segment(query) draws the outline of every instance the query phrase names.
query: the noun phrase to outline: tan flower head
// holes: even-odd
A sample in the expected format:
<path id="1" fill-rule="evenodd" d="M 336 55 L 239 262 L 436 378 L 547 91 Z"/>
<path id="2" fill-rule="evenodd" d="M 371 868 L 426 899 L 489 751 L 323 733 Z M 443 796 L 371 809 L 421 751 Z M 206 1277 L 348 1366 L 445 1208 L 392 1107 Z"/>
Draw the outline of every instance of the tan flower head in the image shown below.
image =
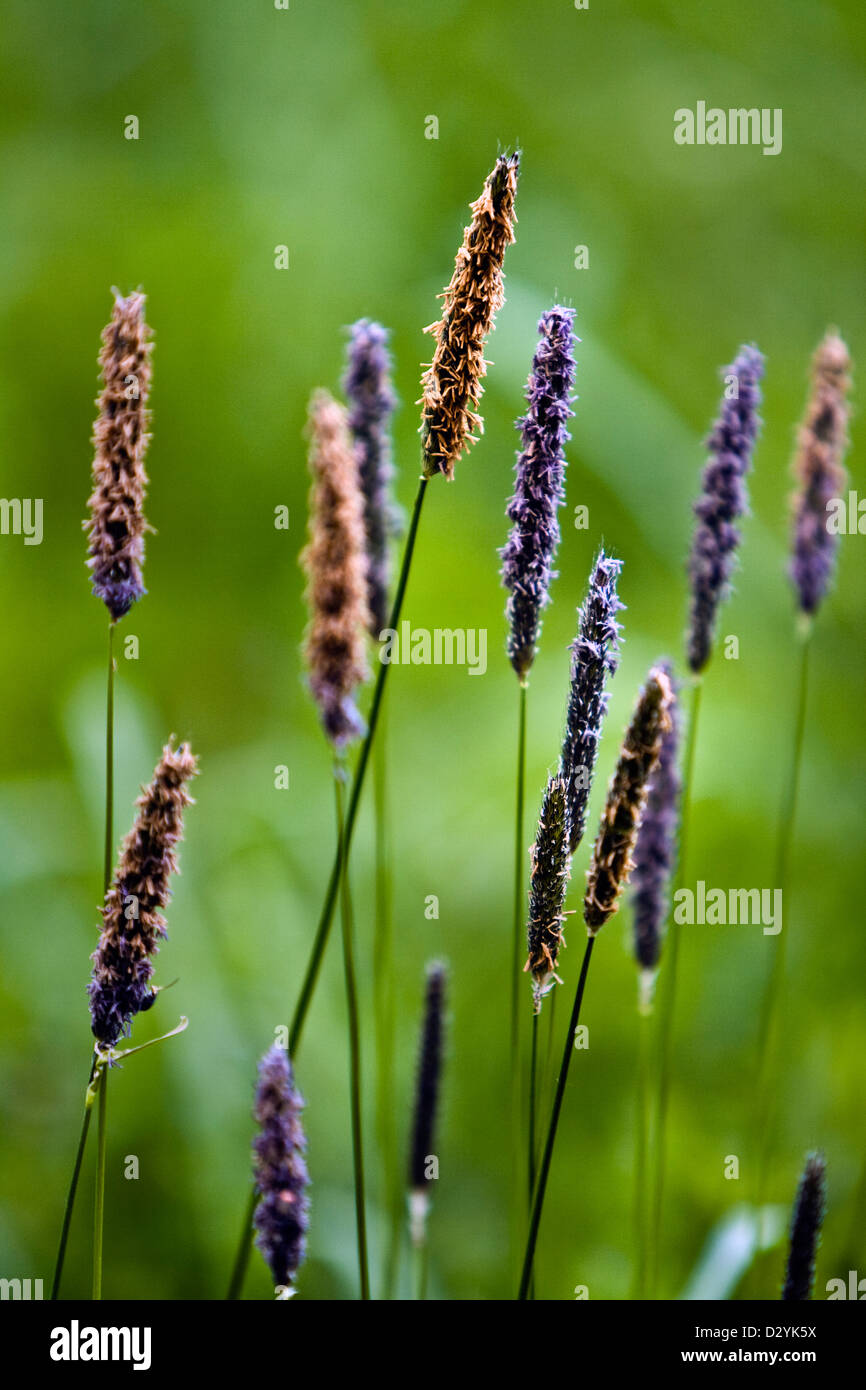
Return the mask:
<path id="1" fill-rule="evenodd" d="M 111 320 L 102 333 L 102 347 L 99 358 L 103 387 L 97 402 L 99 412 L 94 427 L 93 490 L 88 504 L 90 515 L 84 524 L 88 534 L 88 560 L 94 593 L 104 601 L 114 622 L 123 616 L 145 591 L 141 572 L 144 559 L 144 534 L 149 529 L 143 511 L 148 480 L 143 461 L 149 441 L 147 404 L 151 377 L 151 350 L 150 331 L 144 317 L 145 294 L 136 292 L 123 299 L 117 291 Z"/>
<path id="2" fill-rule="evenodd" d="M 638 699 L 632 719 L 624 738 L 614 775 L 609 786 L 606 803 L 588 872 L 583 911 L 589 935 L 593 936 L 618 909 L 618 901 L 633 866 L 631 858 L 644 809 L 649 781 L 658 763 L 663 737 L 671 727 L 670 712 L 674 697 L 669 674 L 660 666 L 652 669 Z"/>
<path id="3" fill-rule="evenodd" d="M 506 248 L 514 239 L 514 209 L 520 155 L 499 156 L 479 198 L 471 205 L 472 221 L 465 231 L 450 284 L 444 292 L 442 318 L 425 330 L 437 339 L 433 360 L 422 376 L 422 434 L 425 477 L 431 477 L 438 472 L 453 478 L 455 463 L 484 425 L 476 410 L 482 393 L 481 380 L 487 371 L 484 356 L 485 341 L 493 326 L 495 314 L 504 302 L 502 267 Z"/>
<path id="4" fill-rule="evenodd" d="M 337 749 L 363 732 L 364 725 L 354 701 L 355 688 L 369 677 L 364 636 L 370 621 L 366 594 L 366 558 L 363 496 L 360 488 L 358 464 L 348 431 L 345 410 L 324 390 L 313 395 L 309 416 L 311 490 L 309 518 L 309 542 L 300 559 L 308 578 L 306 594 L 310 615 L 305 651 L 311 690 L 317 703 L 326 734 Z"/>
<path id="5" fill-rule="evenodd" d="M 105 897 L 102 932 L 93 960 L 93 973 L 89 989 L 92 1030 L 101 1045 L 111 1047 L 129 1030 L 133 1016 L 153 1005 L 157 991 L 148 987 L 153 971 L 151 959 L 158 949 L 157 942 L 166 936 L 166 925 L 161 910 L 170 898 L 170 876 L 177 871 L 176 844 L 182 838 L 184 810 L 192 801 L 185 784 L 198 773 L 197 761 L 186 742 L 176 749 L 166 744 L 152 780 L 137 800 L 138 815 L 124 842 L 113 882 Z"/>

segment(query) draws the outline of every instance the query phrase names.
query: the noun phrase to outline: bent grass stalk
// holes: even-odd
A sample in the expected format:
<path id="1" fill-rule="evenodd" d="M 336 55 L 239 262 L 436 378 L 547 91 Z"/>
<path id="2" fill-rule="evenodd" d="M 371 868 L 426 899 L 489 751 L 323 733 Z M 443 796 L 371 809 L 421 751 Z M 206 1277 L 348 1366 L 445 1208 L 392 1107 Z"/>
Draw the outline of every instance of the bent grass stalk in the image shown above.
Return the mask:
<path id="1" fill-rule="evenodd" d="M 771 1148 L 780 1062 L 778 1044 L 778 1033 L 785 969 L 788 929 L 780 933 L 762 1003 L 758 1051 L 758 1082 L 756 1092 L 756 1132 L 759 1137 L 755 1193 L 756 1206 L 759 1212 L 763 1210 Z M 811 645 L 812 623 L 808 619 L 799 627 L 800 652 L 798 690 L 794 737 L 791 760 L 781 806 L 773 885 L 779 888 L 785 903 L 789 875 L 790 853 L 796 819 L 808 695 L 809 654 Z"/>
<path id="2" fill-rule="evenodd" d="M 342 844 L 338 844 L 328 882 L 324 901 L 301 990 L 290 1024 L 289 1051 L 293 1060 L 299 1045 L 330 933 L 338 892 L 342 850 L 349 854 L 361 794 L 379 719 L 390 663 L 380 662 L 369 714 L 367 734 L 363 740 L 348 800 Z M 391 629 L 398 626 L 425 495 L 429 479 L 422 477 L 419 481 L 396 592 L 389 621 Z"/>
<path id="3" fill-rule="evenodd" d="M 86 1091 L 83 1118 L 63 1219 L 52 1285 L 51 1300 L 58 1300 L 69 1234 L 94 1103 L 97 1093 L 101 1094 L 103 1069 L 98 1063 L 98 1055 L 95 1051 L 91 1063 Z M 104 864 L 103 891 L 106 895 L 111 883 L 113 856 L 113 748 L 114 726 L 114 621 L 110 621 L 108 629 L 108 651 L 106 717 L 105 821 L 104 834 Z M 102 1213 L 104 1206 L 99 1189 L 99 1178 L 97 1174 L 96 1212 Z M 96 1255 L 96 1223 L 94 1229 L 94 1284 L 96 1279 L 95 1263 Z M 100 1100 L 99 1114 L 104 1128 L 104 1107 Z M 99 1240 L 101 1253 L 102 1234 L 100 1223 Z"/>
<path id="4" fill-rule="evenodd" d="M 648 1157 L 651 1081 L 651 1013 L 642 1009 L 637 1015 L 638 1037 L 638 1054 L 636 1108 L 635 1192 L 634 1197 L 635 1216 L 636 1260 L 633 1283 L 633 1299 L 642 1300 L 646 1297 L 649 1265 L 648 1188 Z"/>
<path id="5" fill-rule="evenodd" d="M 93 1251 L 93 1300 L 101 1300 L 104 1214 L 107 1090 L 108 1064 L 101 1067 L 97 1064 L 95 1081 L 99 1094 L 97 1129 L 97 1159 Z M 115 669 L 113 645 L 114 622 L 109 622 L 106 716 L 106 788 L 104 866 L 104 895 L 107 895 L 111 883 L 113 863 L 113 786 L 114 682 Z"/>
<path id="6" fill-rule="evenodd" d="M 293 1062 L 299 1047 L 332 925 L 340 881 L 343 854 L 348 857 L 361 794 L 379 719 L 390 663 L 379 663 L 369 715 L 367 733 L 362 743 L 347 805 L 342 836 L 338 842 L 321 912 L 301 990 L 290 1024 L 288 1052 Z M 425 496 L 429 480 L 421 476 L 414 504 L 389 622 L 391 628 L 398 627 Z M 254 1190 L 249 1196 L 242 1229 L 242 1237 L 236 1255 L 227 1295 L 228 1300 L 239 1299 L 253 1235 L 252 1218 L 255 1209 L 256 1197 Z"/>
<path id="7" fill-rule="evenodd" d="M 389 834 L 386 709 L 384 705 L 380 720 L 380 734 L 374 750 L 375 926 L 373 957 L 373 980 L 377 1070 L 376 1087 L 377 1134 L 383 1174 L 384 1206 L 389 1215 L 389 1229 L 382 1274 L 383 1296 L 386 1301 L 392 1298 L 397 1279 L 402 1221 L 402 1190 L 396 1158 L 397 1136 L 392 1102 L 395 1019 L 395 982 L 394 977 L 392 887 L 389 863 Z"/>
<path id="8" fill-rule="evenodd" d="M 522 1127 L 520 1048 L 520 1011 L 521 957 L 523 945 L 525 911 L 523 865 L 525 850 L 523 841 L 524 831 L 527 692 L 527 684 L 524 679 L 519 686 L 518 728 L 515 815 L 513 921 L 510 1057 L 512 1091 L 511 1102 L 512 1158 L 512 1239 L 515 1274 L 519 1257 L 520 1235 L 523 1224 L 522 1182 L 521 1178 L 522 1148 L 520 1138 Z"/>
<path id="9" fill-rule="evenodd" d="M 370 1298 L 367 1249 L 361 1096 L 361 1069 L 360 1036 L 353 942 L 353 914 L 346 854 L 341 856 L 340 884 L 342 936 L 345 986 L 349 1029 L 351 1118 L 357 1243 L 361 1300 L 366 1301 Z M 344 821 L 342 788 L 344 779 L 344 768 L 338 760 L 334 768 L 338 844 L 344 843 Z"/>
<path id="10" fill-rule="evenodd" d="M 671 917 L 666 936 L 667 948 L 666 953 L 667 969 L 661 973 L 663 987 L 660 991 L 658 1046 L 658 1090 L 657 1094 L 652 1208 L 650 1215 L 649 1244 L 649 1293 L 654 1298 L 658 1277 L 658 1267 L 664 1194 L 664 1178 L 666 1158 L 666 1128 L 671 1074 L 673 1022 L 675 1007 L 679 950 L 681 930 Z M 693 678 L 690 718 L 683 769 L 680 829 L 675 884 L 671 897 L 672 904 L 685 877 L 688 836 L 692 798 L 692 782 L 703 681 L 702 676 L 696 674 Z"/>
<path id="11" fill-rule="evenodd" d="M 573 1048 L 573 1039 L 579 1023 L 583 995 L 595 940 L 595 936 L 590 936 L 586 945 L 574 1002 L 566 1036 L 562 1060 L 557 1081 L 545 1144 L 541 1159 L 531 1212 L 529 1230 L 517 1300 L 526 1301 L 529 1297 L 537 1239 L 555 1140 Z"/>

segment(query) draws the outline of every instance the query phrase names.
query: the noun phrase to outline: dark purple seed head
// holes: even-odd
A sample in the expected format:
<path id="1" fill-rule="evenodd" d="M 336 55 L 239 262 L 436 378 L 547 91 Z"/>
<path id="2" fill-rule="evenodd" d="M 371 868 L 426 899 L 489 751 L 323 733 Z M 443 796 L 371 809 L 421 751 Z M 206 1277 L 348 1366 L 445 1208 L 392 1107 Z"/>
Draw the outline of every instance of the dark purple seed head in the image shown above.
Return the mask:
<path id="1" fill-rule="evenodd" d="M 826 594 L 833 576 L 838 538 L 828 527 L 828 503 L 844 495 L 847 479 L 843 461 L 847 444 L 848 398 L 851 362 L 845 342 L 831 329 L 819 346 L 812 361 L 812 387 L 805 417 L 799 431 L 797 452 L 794 467 L 798 488 L 794 501 L 794 537 L 790 572 L 801 611 L 809 615 L 815 613 Z"/>
<path id="2" fill-rule="evenodd" d="M 560 538 L 557 511 L 564 501 L 565 445 L 570 437 L 565 423 L 572 414 L 571 401 L 575 376 L 573 310 L 556 306 L 542 315 L 537 329 L 542 339 L 536 351 L 526 393 L 528 413 L 517 422 L 523 444 L 517 460 L 515 490 L 505 512 L 513 526 L 502 552 L 502 583 L 509 593 L 506 611 L 509 627 L 507 654 L 519 678 L 524 681 L 535 657 L 543 610 L 549 601 L 549 586 L 555 575 L 552 564 Z"/>
<path id="3" fill-rule="evenodd" d="M 806 1301 L 811 1299 L 814 1281 L 816 1256 L 826 1204 L 826 1166 L 823 1154 L 814 1152 L 807 1155 L 793 1211 L 786 1276 L 781 1297 L 783 1301 Z"/>
<path id="4" fill-rule="evenodd" d="M 432 1154 L 443 1060 L 446 971 L 444 964 L 434 962 L 428 966 L 426 983 L 425 1006 L 417 1073 L 414 1114 L 412 1128 L 408 1180 L 410 1191 L 424 1191 L 428 1186 L 427 1166 Z"/>
<path id="5" fill-rule="evenodd" d="M 747 511 L 748 503 L 745 478 L 751 466 L 752 455 L 760 424 L 758 410 L 761 400 L 759 383 L 764 371 L 764 357 L 754 346 L 742 347 L 734 363 L 723 371 L 726 386 L 719 417 L 706 444 L 711 454 L 703 472 L 702 492 L 693 509 L 696 521 L 689 564 L 691 600 L 687 648 L 688 663 L 693 672 L 702 671 L 710 658 L 718 608 L 729 592 L 740 534 L 735 522 Z"/>
<path id="6" fill-rule="evenodd" d="M 663 931 L 669 908 L 668 892 L 676 845 L 680 788 L 678 761 L 680 734 L 679 708 L 670 662 L 659 662 L 658 666 L 669 678 L 673 695 L 668 711 L 670 724 L 662 737 L 658 764 L 649 782 L 646 802 L 634 851 L 631 881 L 635 955 L 638 965 L 645 971 L 654 971 L 660 957 Z"/>
<path id="7" fill-rule="evenodd" d="M 307 1192 L 309 1178 L 304 1156 L 306 1141 L 301 1119 L 304 1102 L 294 1083 L 292 1067 L 287 1052 L 276 1043 L 260 1061 L 254 1113 L 260 1131 L 254 1142 L 254 1172 L 259 1199 L 254 1218 L 257 1233 L 256 1244 L 268 1264 L 275 1286 L 290 1287 L 305 1254 L 309 1215 Z"/>
<path id="8" fill-rule="evenodd" d="M 567 788 L 564 778 L 558 775 L 549 779 L 545 791 L 534 844 L 531 851 L 531 870 L 527 935 L 529 955 L 526 969 L 531 971 L 533 982 L 534 1010 L 539 1013 L 542 998 L 558 979 L 556 971 L 559 950 L 563 943 L 564 910 L 570 867 Z"/>
<path id="9" fill-rule="evenodd" d="M 565 731 L 559 770 L 566 784 L 568 797 L 569 849 L 572 855 L 582 839 L 586 822 L 588 803 L 608 697 L 605 691 L 606 680 L 617 670 L 620 626 L 615 615 L 624 607 L 617 597 L 616 586 L 623 562 L 607 557 L 602 548 L 594 563 L 587 596 L 579 614 L 578 634 L 571 648 L 571 679 Z"/>
<path id="10" fill-rule="evenodd" d="M 388 591 L 390 574 L 389 541 L 399 526 L 399 517 L 390 496 L 390 487 L 393 474 L 389 430 L 395 402 L 391 381 L 391 363 L 388 348 L 388 332 L 381 324 L 362 318 L 351 326 L 347 368 L 343 384 L 349 408 L 348 425 L 357 454 L 360 486 L 363 495 L 367 561 L 367 594 L 371 633 L 375 638 L 387 626 L 389 609 Z"/>

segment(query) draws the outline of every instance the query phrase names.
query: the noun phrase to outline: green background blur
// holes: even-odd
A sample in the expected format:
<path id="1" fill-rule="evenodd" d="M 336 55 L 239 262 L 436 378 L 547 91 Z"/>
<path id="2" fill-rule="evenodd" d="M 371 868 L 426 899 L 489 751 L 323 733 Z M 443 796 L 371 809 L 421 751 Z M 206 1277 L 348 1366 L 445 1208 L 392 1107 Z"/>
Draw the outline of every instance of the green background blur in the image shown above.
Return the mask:
<path id="1" fill-rule="evenodd" d="M 604 4 L 340 3 L 137 3 L 3 0 L 0 494 L 45 499 L 43 545 L 0 536 L 3 673 L 0 690 L 0 854 L 2 1094 L 0 1276 L 50 1278 L 91 1045 L 85 992 L 101 882 L 106 611 L 88 592 L 83 535 L 99 334 L 110 313 L 110 287 L 145 287 L 155 340 L 146 596 L 120 627 L 140 639 L 140 660 L 118 662 L 116 838 L 169 733 L 190 739 L 202 762 L 156 980 L 180 980 L 134 1028 L 137 1043 L 190 1016 L 186 1034 L 127 1062 L 111 1084 L 105 1294 L 125 1298 L 222 1298 L 247 1192 L 254 1065 L 293 1007 L 334 845 L 329 758 L 301 673 L 306 403 L 313 387 L 339 385 L 347 324 L 366 314 L 391 327 L 400 408 L 393 431 L 402 503 L 417 486 L 419 366 L 472 201 L 500 148 L 522 147 L 517 239 L 506 260 L 507 301 L 489 349 L 484 438 L 450 484 L 431 484 L 405 612 L 414 626 L 487 629 L 488 673 L 479 679 L 456 667 L 397 667 L 388 716 L 398 990 L 393 1114 L 403 1162 L 425 960 L 444 955 L 452 966 L 452 1012 L 431 1239 L 433 1295 L 474 1300 L 509 1294 L 508 1010 L 516 680 L 506 661 L 498 568 L 522 397 L 540 312 L 558 299 L 575 306 L 581 347 L 558 578 L 530 688 L 526 835 L 531 841 L 543 782 L 558 753 L 575 616 L 598 541 L 623 558 L 624 639 L 591 806 L 593 827 L 638 683 L 660 653 L 681 660 L 690 511 L 720 390 L 717 370 L 750 340 L 767 354 L 764 417 L 737 582 L 720 630 L 740 637 L 740 660 L 714 659 L 705 685 L 689 875 L 723 887 L 771 886 L 774 831 L 791 742 L 796 658 L 787 565 L 789 461 L 812 349 L 831 323 L 863 360 L 863 9 L 858 0 Z M 818 618 L 791 895 L 785 1069 L 770 1197 L 789 1206 L 806 1148 L 826 1148 L 831 1192 L 817 1286 L 866 1260 L 856 1221 L 866 1139 L 862 777 L 864 538 L 842 537 L 837 586 Z M 753 1162 L 752 1104 L 758 1008 L 775 941 L 755 927 L 692 927 L 682 943 L 662 1292 L 682 1293 L 711 1229 L 747 1193 Z M 591 1044 L 573 1068 L 538 1256 L 539 1296 L 626 1298 L 631 1278 L 636 986 L 624 911 L 600 938 L 585 1004 Z M 314 1217 L 302 1296 L 356 1296 L 342 971 L 335 934 L 297 1065 L 306 1101 Z M 697 103 L 784 108 L 784 149 L 676 147 L 672 112 Z M 369 1095 L 372 1099 L 372 833 L 367 803 L 353 855 Z M 92 1144 L 72 1236 L 63 1292 L 88 1294 Z M 385 1220 L 371 1106 L 368 1142 L 375 1271 Z M 577 918 L 562 969 L 570 1000 L 582 945 Z M 254 1254 L 245 1293 L 272 1296 L 264 1263 Z M 864 431 L 854 416 L 850 466 L 857 487 Z M 765 1267 L 761 1296 L 776 1296 L 780 1250 Z M 591 834 L 573 866 L 576 908 Z M 291 790 L 274 790 L 275 765 L 289 765 Z M 741 1156 L 741 1181 L 724 1180 L 728 1154 Z M 273 528 L 277 505 L 291 507 L 289 532 Z M 589 506 L 589 531 L 573 529 L 575 505 Z M 140 118 L 138 142 L 122 137 L 127 114 Z M 575 245 L 589 246 L 590 268 L 574 269 Z M 291 268 L 274 269 L 274 246 L 285 243 Z M 135 1154 L 141 1178 L 124 1180 L 124 1157 Z M 423 915 L 429 894 L 440 898 L 438 922 Z M 439 140 L 424 139 L 429 114 L 439 117 Z"/>

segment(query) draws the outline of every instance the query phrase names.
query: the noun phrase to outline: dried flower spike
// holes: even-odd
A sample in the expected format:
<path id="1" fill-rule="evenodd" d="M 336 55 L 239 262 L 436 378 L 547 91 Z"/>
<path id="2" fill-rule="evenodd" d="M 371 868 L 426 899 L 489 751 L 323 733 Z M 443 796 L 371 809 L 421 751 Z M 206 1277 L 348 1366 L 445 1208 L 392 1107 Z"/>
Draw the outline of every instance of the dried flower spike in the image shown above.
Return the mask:
<path id="1" fill-rule="evenodd" d="M 828 530 L 828 502 L 845 493 L 846 475 L 842 460 L 848 443 L 847 432 L 850 359 L 845 342 L 832 330 L 827 333 L 814 355 L 812 363 L 812 388 L 804 420 L 799 431 L 797 452 L 794 467 L 799 486 L 794 501 L 794 539 L 790 572 L 801 611 L 810 615 L 816 612 L 828 589 L 834 569 L 837 537 Z"/>
<path id="2" fill-rule="evenodd" d="M 690 557 L 691 608 L 687 645 L 688 664 L 693 672 L 702 671 L 710 658 L 718 607 L 728 594 L 740 535 L 735 522 L 748 510 L 745 477 L 751 466 L 752 453 L 760 425 L 758 410 L 761 400 L 759 383 L 764 373 L 764 357 L 754 346 L 742 347 L 734 363 L 723 372 L 727 385 L 719 417 L 706 444 L 711 454 L 703 473 L 701 495 L 693 509 L 697 520 Z"/>
<path id="3" fill-rule="evenodd" d="M 123 1035 L 129 1035 L 133 1016 L 152 1007 L 158 991 L 148 986 L 153 973 L 151 959 L 158 949 L 158 941 L 166 936 L 166 922 L 160 910 L 170 899 L 170 876 L 178 870 L 175 846 L 182 837 L 184 810 L 192 801 L 185 784 L 197 774 L 197 761 L 186 742 L 176 749 L 166 744 L 151 783 L 137 800 L 138 815 L 124 843 L 112 886 L 106 893 L 100 939 L 93 957 L 93 971 L 89 990 L 92 1031 L 102 1048 L 112 1048 Z"/>
<path id="4" fill-rule="evenodd" d="M 427 969 L 424 1016 L 418 1065 L 409 1164 L 409 1206 L 412 1239 L 416 1244 L 423 1240 L 427 1212 L 429 1207 L 428 1190 L 431 1179 L 428 1175 L 428 1167 L 432 1154 L 443 1060 L 446 969 L 442 963 L 434 962 Z"/>
<path id="5" fill-rule="evenodd" d="M 587 596 L 579 614 L 578 634 L 571 648 L 571 678 L 565 730 L 559 770 L 566 783 L 568 795 L 569 848 L 572 855 L 582 839 L 585 827 L 588 803 L 608 697 L 605 691 L 606 680 L 615 673 L 618 663 L 620 626 L 615 616 L 623 607 L 617 596 L 616 587 L 623 562 L 607 557 L 602 548 L 594 562 Z"/>
<path id="6" fill-rule="evenodd" d="M 670 663 L 660 662 L 657 667 L 665 673 L 671 683 L 672 697 L 669 708 L 669 727 L 662 736 L 658 765 L 649 780 L 646 803 L 634 851 L 634 864 L 631 881 L 635 956 L 645 978 L 644 998 L 647 1003 L 650 980 L 660 957 L 663 931 L 669 908 L 668 890 L 675 852 L 680 784 L 677 764 L 680 733 L 679 709 Z"/>
<path id="7" fill-rule="evenodd" d="M 575 376 L 573 310 L 555 306 L 542 315 L 537 328 L 542 339 L 536 351 L 526 392 L 528 411 L 517 423 L 522 435 L 522 449 L 517 458 L 515 491 L 505 511 L 513 526 L 502 555 L 502 584 L 510 591 L 506 610 L 509 626 L 507 652 L 519 680 L 524 681 L 535 657 L 543 607 L 548 604 L 553 560 L 560 538 L 557 511 L 564 501 L 565 445 L 570 436 L 565 423 L 573 413 L 570 403 Z"/>
<path id="8" fill-rule="evenodd" d="M 531 851 L 531 866 L 528 932 L 529 957 L 525 968 L 533 974 L 534 1011 L 539 1013 L 542 998 L 558 979 L 556 968 L 560 946 L 564 944 L 563 936 L 564 910 L 570 863 L 568 825 L 568 805 L 566 784 L 562 776 L 553 776 L 548 781 L 543 800 L 535 841 Z"/>
<path id="9" fill-rule="evenodd" d="M 634 848 L 646 799 L 648 783 L 657 766 L 663 738 L 670 728 L 670 710 L 674 695 L 665 669 L 657 667 L 652 669 L 638 699 L 632 719 L 624 738 L 618 762 L 608 790 L 607 799 L 587 878 L 583 909 L 589 935 L 593 936 L 618 909 L 619 898 L 632 868 L 631 854 Z"/>
<path id="10" fill-rule="evenodd" d="M 816 1255 L 825 1210 L 826 1194 L 825 1159 L 821 1153 L 814 1152 L 807 1155 L 795 1202 L 790 1234 L 790 1242 L 785 1281 L 781 1297 L 783 1301 L 806 1301 L 811 1299 L 814 1281 Z"/>
<path id="11" fill-rule="evenodd" d="M 255 1141 L 255 1181 L 260 1197 L 255 1213 L 256 1243 L 268 1264 L 275 1286 L 288 1298 L 297 1271 L 304 1258 L 309 1217 L 309 1203 L 306 1194 L 309 1178 L 304 1156 L 306 1141 L 301 1121 L 304 1102 L 294 1083 L 292 1067 L 286 1051 L 275 1043 L 260 1061 L 254 1113 L 260 1132 Z"/>
<path id="12" fill-rule="evenodd" d="M 117 622 L 146 591 L 143 584 L 144 534 L 149 529 L 143 511 L 148 479 L 143 462 L 149 441 L 147 402 L 150 388 L 152 343 L 144 315 L 145 294 L 136 292 L 123 299 L 116 290 L 111 320 L 102 333 L 102 347 L 99 358 L 103 385 L 97 404 L 99 412 L 94 427 L 93 490 L 88 503 L 90 516 L 84 523 L 88 536 L 88 562 L 93 592 L 105 602 L 113 622 Z"/>
<path id="13" fill-rule="evenodd" d="M 514 209 L 520 155 L 499 156 L 479 198 L 471 205 L 472 221 L 465 231 L 451 280 L 443 294 L 442 319 L 425 329 L 437 340 L 432 362 L 422 376 L 422 414 L 423 472 L 428 479 L 438 472 L 453 479 L 455 463 L 474 440 L 473 431 L 482 431 L 482 421 L 476 410 L 482 393 L 481 380 L 486 372 L 483 347 L 494 323 L 495 314 L 504 302 L 502 269 L 507 246 L 514 241 Z"/>
<path id="14" fill-rule="evenodd" d="M 363 497 L 367 564 L 367 597 L 370 619 L 370 632 L 376 638 L 388 624 L 389 540 L 397 529 L 398 516 L 390 495 L 390 484 L 393 472 L 390 456 L 389 424 L 396 403 L 391 382 L 391 364 L 387 346 L 389 333 L 382 325 L 362 318 L 351 327 L 348 363 L 343 385 L 349 405 L 348 424 L 357 454 L 360 485 Z"/>
<path id="15" fill-rule="evenodd" d="M 365 730 L 354 698 L 355 690 L 369 675 L 363 634 L 370 624 L 366 598 L 366 566 L 363 503 L 356 460 L 347 429 L 345 410 L 326 391 L 315 393 L 310 406 L 309 427 L 311 442 L 309 465 L 313 481 L 310 496 L 309 542 L 300 559 L 308 577 L 306 597 L 311 615 L 305 649 L 311 691 L 317 703 L 325 732 L 337 750 Z"/>

